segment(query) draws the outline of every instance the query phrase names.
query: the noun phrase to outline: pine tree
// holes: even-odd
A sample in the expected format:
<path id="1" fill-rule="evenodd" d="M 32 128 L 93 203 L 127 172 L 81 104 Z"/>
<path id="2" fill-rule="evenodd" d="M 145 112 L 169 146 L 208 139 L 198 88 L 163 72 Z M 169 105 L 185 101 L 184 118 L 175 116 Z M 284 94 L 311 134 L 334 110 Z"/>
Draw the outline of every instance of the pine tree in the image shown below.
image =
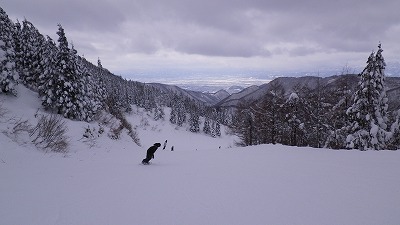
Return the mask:
<path id="1" fill-rule="evenodd" d="M 170 117 L 170 122 L 179 126 L 182 126 L 186 121 L 186 112 L 183 101 L 183 98 L 184 97 L 175 95 L 172 101 Z"/>
<path id="2" fill-rule="evenodd" d="M 210 131 L 210 135 L 215 138 L 216 136 L 216 123 L 213 119 L 211 122 Z"/>
<path id="3" fill-rule="evenodd" d="M 189 125 L 190 126 L 189 130 L 194 133 L 198 133 L 200 131 L 200 127 L 199 116 L 197 112 L 192 112 L 191 114 L 190 112 Z"/>
<path id="4" fill-rule="evenodd" d="M 81 77 L 85 80 L 82 81 L 87 84 L 87 89 L 86 91 L 90 101 L 91 109 L 88 109 L 94 114 L 101 110 L 105 108 L 106 91 L 104 81 L 103 83 L 104 77 L 105 76 L 98 74 L 100 71 L 98 67 L 95 67 L 83 57 L 78 57 L 78 60 L 81 70 L 85 71 L 84 73 L 88 75 Z"/>
<path id="5" fill-rule="evenodd" d="M 299 115 L 304 125 L 304 129 L 302 131 L 304 134 L 304 140 L 303 145 L 307 145 L 311 147 L 320 148 L 324 146 L 327 138 L 329 134 L 328 127 L 327 115 L 332 104 L 329 101 L 329 94 L 328 89 L 325 85 L 321 84 L 321 78 L 317 77 L 316 88 L 312 89 L 303 87 L 300 92 L 301 100 L 301 105 Z"/>
<path id="6" fill-rule="evenodd" d="M 91 77 L 93 96 L 94 100 L 98 106 L 99 109 L 106 109 L 106 105 L 105 103 L 108 96 L 107 97 L 106 80 L 107 80 L 106 75 L 107 73 L 105 69 L 103 69 L 101 62 L 99 57 L 97 67 L 92 67 L 95 69 L 92 69 L 90 76 Z M 86 65 L 93 65 L 85 60 L 84 60 Z"/>
<path id="7" fill-rule="evenodd" d="M 222 136 L 221 135 L 221 126 L 219 122 L 217 121 L 216 120 L 215 127 L 215 135 L 218 137 Z"/>
<path id="8" fill-rule="evenodd" d="M 145 95 L 143 96 L 144 98 L 144 107 L 147 111 L 151 111 L 154 108 L 156 108 L 155 96 L 154 95 L 153 88 L 148 86 L 144 86 L 144 91 Z"/>
<path id="9" fill-rule="evenodd" d="M 35 90 L 37 90 L 39 84 L 36 82 L 39 80 L 39 76 L 44 73 L 44 68 L 42 63 L 44 51 L 45 39 L 34 26 L 34 25 L 25 19 L 23 22 L 23 27 L 19 29 L 20 25 L 16 25 L 17 29 L 16 41 L 17 45 L 16 50 L 17 59 L 16 60 L 17 66 L 22 82 L 27 86 Z"/>
<path id="10" fill-rule="evenodd" d="M 384 70 L 386 65 L 382 56 L 382 51 L 380 43 L 379 45 L 379 49 L 375 56 L 373 51 L 367 61 L 367 65 L 360 75 L 361 79 L 359 83 L 358 88 L 354 95 L 354 101 L 352 106 L 347 111 L 351 124 L 348 129 L 349 133 L 346 139 L 347 144 L 346 145 L 347 148 L 356 148 L 362 150 L 374 149 L 379 150 L 386 148 L 387 134 L 387 115 L 387 101 L 385 85 L 385 77 Z"/>
<path id="11" fill-rule="evenodd" d="M 383 51 L 381 47 L 381 44 L 379 44 L 378 47 L 379 48 L 375 57 L 377 66 L 376 83 L 376 87 L 377 91 L 379 94 L 377 107 L 377 111 L 375 113 L 377 118 L 378 126 L 382 128 L 383 130 L 387 130 L 388 126 L 387 127 L 388 119 L 387 115 L 388 105 L 387 88 L 385 84 L 385 70 L 386 64 L 382 54 Z M 382 140 L 383 142 L 386 140 Z"/>
<path id="12" fill-rule="evenodd" d="M 281 106 L 283 105 L 284 101 L 284 91 L 283 86 L 279 83 L 275 82 L 271 82 L 270 85 L 269 93 L 266 94 L 261 102 L 251 107 L 252 110 L 255 116 L 255 130 L 258 134 L 258 144 L 264 144 L 273 143 L 271 144 L 281 143 L 282 138 L 282 134 L 281 130 L 283 125 L 282 110 Z"/>
<path id="13" fill-rule="evenodd" d="M 41 63 L 44 69 L 43 73 L 39 75 L 38 84 L 39 97 L 41 95 L 42 105 L 48 109 L 52 109 L 56 108 L 56 97 L 57 83 L 58 77 L 56 74 L 56 57 L 58 49 L 54 41 L 47 35 L 47 40 L 44 45 L 43 59 Z"/>
<path id="14" fill-rule="evenodd" d="M 257 144 L 256 140 L 256 134 L 255 117 L 253 112 L 249 109 L 248 110 L 248 106 L 244 104 L 240 104 L 232 119 L 232 122 L 230 128 L 234 134 L 235 134 L 240 138 L 240 142 L 236 144 L 242 146 L 247 146 Z"/>
<path id="15" fill-rule="evenodd" d="M 165 115 L 163 108 L 160 106 L 158 104 L 154 110 L 154 118 L 153 116 L 154 120 L 158 121 L 156 120 L 159 120 L 164 119 Z"/>
<path id="16" fill-rule="evenodd" d="M 15 53 L 14 49 L 15 45 L 14 38 L 14 25 L 12 21 L 8 17 L 5 11 L 0 7 L 0 93 L 11 93 L 15 95 L 17 94 L 15 87 L 19 80 L 19 76 L 16 70 L 15 59 Z"/>
<path id="17" fill-rule="evenodd" d="M 330 93 L 330 100 L 333 106 L 329 111 L 327 115 L 329 123 L 329 134 L 326 140 L 325 145 L 326 148 L 341 149 L 345 148 L 346 144 L 347 128 L 346 128 L 349 124 L 348 118 L 346 112 L 346 111 L 351 105 L 352 93 L 351 88 L 349 82 L 349 77 L 342 74 L 338 81 L 339 87 Z"/>
<path id="18" fill-rule="evenodd" d="M 81 120 L 90 120 L 90 118 L 93 114 L 93 107 L 88 90 L 88 76 L 87 72 L 78 59 L 77 52 L 73 47 L 69 48 L 68 42 L 64 30 L 60 24 L 57 34 L 59 35 L 58 41 L 59 44 L 55 56 L 54 62 L 48 58 L 52 47 L 52 42 L 46 44 L 47 48 L 45 55 L 47 64 L 44 77 L 39 89 L 41 94 L 44 95 L 42 99 L 46 108 L 53 110 L 67 118 Z"/>
<path id="19" fill-rule="evenodd" d="M 14 42 L 14 50 L 15 58 L 14 60 L 17 73 L 20 75 L 20 79 L 22 80 L 23 74 L 23 67 L 22 63 L 24 56 L 24 54 L 22 44 L 23 39 L 22 34 L 22 27 L 21 23 L 17 20 L 14 25 L 14 36 L 13 34 Z"/>
<path id="20" fill-rule="evenodd" d="M 86 66 L 86 62 L 85 58 L 75 55 L 76 59 L 74 60 L 76 63 L 76 76 L 80 79 L 77 84 L 79 91 L 76 93 L 78 94 L 77 101 L 78 109 L 75 113 L 77 119 L 87 121 L 91 121 L 94 114 L 101 109 L 101 104 L 96 97 L 94 91 L 94 81 Z"/>
<path id="21" fill-rule="evenodd" d="M 183 102 L 181 97 L 180 97 L 178 102 L 177 103 L 177 124 L 178 126 L 182 126 L 186 121 L 186 109 Z"/>
<path id="22" fill-rule="evenodd" d="M 173 124 L 177 124 L 177 115 L 178 117 L 177 113 L 177 109 L 175 105 L 173 105 L 175 104 L 171 105 L 170 120 L 171 123 Z"/>
<path id="23" fill-rule="evenodd" d="M 303 115 L 304 110 L 303 108 L 304 106 L 299 97 L 297 93 L 292 93 L 287 100 L 283 106 L 283 109 L 286 113 L 284 121 L 282 143 L 293 146 L 302 146 L 306 145 L 307 141 L 305 137 L 306 131 L 305 133 L 306 128 L 303 120 L 305 120 L 304 113 Z"/>
<path id="24" fill-rule="evenodd" d="M 75 104 L 77 97 L 77 81 L 75 64 L 72 57 L 73 52 L 70 50 L 68 42 L 64 30 L 59 23 L 59 29 L 57 35 L 59 36 L 58 41 L 58 50 L 56 57 L 56 75 L 59 78 L 56 80 L 57 88 L 55 91 L 56 97 L 56 106 L 57 112 L 67 118 L 75 119 L 74 111 L 78 109 Z"/>
<path id="25" fill-rule="evenodd" d="M 205 134 L 210 135 L 211 133 L 211 120 L 207 117 L 206 117 L 204 122 L 203 131 Z"/>

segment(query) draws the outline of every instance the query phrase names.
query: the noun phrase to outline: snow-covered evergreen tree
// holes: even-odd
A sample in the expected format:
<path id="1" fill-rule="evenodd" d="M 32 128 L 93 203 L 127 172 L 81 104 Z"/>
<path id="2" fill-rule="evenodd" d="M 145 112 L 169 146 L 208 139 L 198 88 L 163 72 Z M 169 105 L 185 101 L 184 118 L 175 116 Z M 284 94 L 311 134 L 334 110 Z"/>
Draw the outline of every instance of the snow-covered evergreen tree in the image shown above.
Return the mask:
<path id="1" fill-rule="evenodd" d="M 186 110 L 184 105 L 183 98 L 182 96 L 179 96 L 175 95 L 172 101 L 170 117 L 170 122 L 179 126 L 182 126 L 186 121 Z"/>
<path id="2" fill-rule="evenodd" d="M 37 82 L 38 86 L 39 96 L 41 96 L 42 104 L 44 107 L 50 109 L 55 108 L 56 98 L 57 83 L 58 77 L 56 74 L 56 57 L 58 49 L 54 41 L 47 35 L 47 40 L 44 45 L 43 59 L 41 63 L 44 69 L 43 73 L 39 75 L 39 78 Z"/>
<path id="3" fill-rule="evenodd" d="M 15 95 L 17 94 L 16 91 L 15 86 L 18 82 L 19 76 L 16 70 L 15 61 L 15 53 L 14 49 L 15 45 L 14 38 L 14 24 L 9 18 L 5 11 L 0 7 L 0 93 L 11 93 Z"/>
<path id="4" fill-rule="evenodd" d="M 155 96 L 154 95 L 153 88 L 148 86 L 144 86 L 144 91 L 145 95 L 143 96 L 144 100 L 144 107 L 147 111 L 151 111 L 154 108 L 156 108 Z"/>
<path id="5" fill-rule="evenodd" d="M 257 144 L 256 139 L 256 135 L 255 118 L 254 113 L 250 110 L 249 110 L 247 105 L 243 104 L 240 104 L 232 119 L 232 123 L 230 127 L 230 128 L 234 134 L 235 133 L 240 139 L 240 143 L 236 143 L 241 146 L 247 146 Z"/>
<path id="6" fill-rule="evenodd" d="M 78 109 L 75 114 L 77 119 L 87 121 L 91 121 L 94 114 L 95 114 L 102 108 L 98 98 L 96 98 L 94 91 L 94 86 L 95 84 L 93 79 L 86 66 L 86 62 L 85 58 L 76 56 L 75 62 L 77 63 L 76 68 L 76 75 L 81 80 L 76 84 L 80 90 L 77 94 L 78 94 Z"/>
<path id="7" fill-rule="evenodd" d="M 186 109 L 182 101 L 183 100 L 181 100 L 177 102 L 177 124 L 178 126 L 182 126 L 186 121 Z"/>
<path id="8" fill-rule="evenodd" d="M 17 28 L 17 36 L 16 40 L 17 44 L 16 57 L 17 68 L 20 74 L 20 78 L 25 85 L 35 90 L 37 90 L 39 84 L 36 82 L 39 80 L 39 76 L 44 73 L 44 68 L 42 63 L 44 51 L 45 39 L 36 28 L 35 28 L 33 24 L 25 19 L 22 24 L 22 28 Z"/>
<path id="9" fill-rule="evenodd" d="M 82 105 L 86 113 L 86 120 L 90 120 L 91 115 L 95 114 L 99 110 L 103 109 L 107 110 L 107 106 L 106 102 L 107 96 L 106 83 L 105 81 L 110 77 L 106 76 L 110 73 L 102 67 L 100 59 L 98 59 L 98 67 L 89 62 L 82 56 L 77 56 L 75 53 L 73 56 L 77 64 L 76 66 L 77 70 L 77 75 L 81 80 L 80 85 L 82 86 L 81 91 L 82 91 L 80 99 L 85 102 Z M 114 93 L 112 90 L 110 93 Z M 83 119 L 85 116 L 83 114 Z"/>
<path id="10" fill-rule="evenodd" d="M 207 117 L 206 116 L 203 127 L 203 131 L 204 133 L 209 135 L 210 133 L 211 135 L 211 120 Z"/>
<path id="11" fill-rule="evenodd" d="M 385 83 L 385 77 L 384 70 L 386 65 L 383 59 L 381 45 L 379 44 L 379 49 L 375 56 L 374 52 L 372 52 L 368 59 L 367 65 L 360 75 L 361 79 L 359 83 L 358 88 L 354 95 L 354 101 L 352 106 L 347 111 L 351 124 L 348 129 L 349 133 L 346 139 L 346 148 L 356 148 L 362 150 L 372 149 L 377 150 L 385 149 L 387 140 L 387 107 L 387 101 Z"/>
<path id="12" fill-rule="evenodd" d="M 170 117 L 170 121 L 172 124 L 176 124 L 177 122 L 177 108 L 173 105 L 171 106 Z"/>
<path id="13" fill-rule="evenodd" d="M 47 66 L 39 88 L 42 95 L 43 105 L 47 108 L 53 110 L 67 118 L 81 120 L 90 120 L 91 117 L 96 109 L 95 104 L 92 100 L 93 94 L 92 90 L 90 86 L 89 75 L 84 65 L 79 58 L 76 51 L 73 47 L 70 48 L 63 28 L 60 24 L 57 34 L 59 35 L 58 42 L 59 43 L 57 51 L 52 53 L 52 42 L 48 41 L 46 45 L 45 60 Z M 50 57 L 55 56 L 53 61 Z"/>
<path id="14" fill-rule="evenodd" d="M 94 90 L 95 98 L 97 98 L 97 102 L 99 102 L 100 103 L 102 108 L 104 108 L 105 104 L 104 103 L 107 98 L 107 93 L 105 85 L 105 80 L 106 80 L 105 76 L 105 72 L 99 57 L 98 62 L 98 64 L 96 69 L 93 73 L 94 85 Z"/>
<path id="15" fill-rule="evenodd" d="M 286 101 L 283 106 L 283 110 L 286 112 L 284 121 L 282 143 L 285 144 L 295 146 L 302 146 L 308 142 L 305 138 L 305 125 L 303 116 L 302 112 L 303 110 L 302 108 L 303 106 L 298 94 L 293 92 Z"/>
<path id="16" fill-rule="evenodd" d="M 89 75 L 85 77 L 88 79 L 84 82 L 89 84 L 88 87 L 89 88 L 88 93 L 90 94 L 90 98 L 92 102 L 93 108 L 93 113 L 95 113 L 100 110 L 105 108 L 105 101 L 107 97 L 106 88 L 105 89 L 104 78 L 105 80 L 103 73 L 104 69 L 102 69 L 101 62 L 100 63 L 101 69 L 98 67 L 94 67 L 94 65 L 89 62 L 83 57 L 79 57 L 80 65 L 86 72 Z M 99 62 L 101 60 L 98 60 L 98 64 Z"/>
<path id="17" fill-rule="evenodd" d="M 221 135 L 221 126 L 219 122 L 217 121 L 216 120 L 215 127 L 215 135 L 216 137 L 220 137 Z"/>
<path id="18" fill-rule="evenodd" d="M 22 78 L 23 74 L 22 67 L 23 69 L 22 62 L 23 57 L 24 59 L 24 54 L 22 44 L 23 39 L 22 34 L 22 26 L 18 19 L 14 24 L 14 36 L 13 34 L 14 42 L 14 52 L 15 58 L 14 60 L 17 73 L 20 75 L 20 81 Z"/>
<path id="19" fill-rule="evenodd" d="M 160 120 L 161 120 L 165 118 L 165 113 L 162 107 L 158 105 L 157 105 L 155 109 L 154 110 L 154 118 L 153 116 L 154 120 L 157 120 L 155 121 Z"/>
<path id="20" fill-rule="evenodd" d="M 387 124 L 388 122 L 387 109 L 388 111 L 388 105 L 387 88 L 385 84 L 386 77 L 385 76 L 385 72 L 386 64 L 382 54 L 383 51 L 381 47 L 381 44 L 378 45 L 378 50 L 375 58 L 376 62 L 377 69 L 376 78 L 376 89 L 379 94 L 377 105 L 377 109 L 375 113 L 376 114 L 378 126 L 382 128 L 383 130 L 387 130 L 388 126 Z M 382 138 L 385 135 L 383 134 Z M 384 141 L 386 140 L 381 140 Z"/>
<path id="21" fill-rule="evenodd" d="M 194 133 L 198 133 L 200 130 L 200 124 L 199 120 L 200 120 L 199 116 L 197 112 L 192 112 L 191 114 L 190 112 L 189 125 L 190 126 L 189 130 Z"/>
<path id="22" fill-rule="evenodd" d="M 216 123 L 213 119 L 211 122 L 211 126 L 210 127 L 211 129 L 210 134 L 212 137 L 216 137 Z"/>

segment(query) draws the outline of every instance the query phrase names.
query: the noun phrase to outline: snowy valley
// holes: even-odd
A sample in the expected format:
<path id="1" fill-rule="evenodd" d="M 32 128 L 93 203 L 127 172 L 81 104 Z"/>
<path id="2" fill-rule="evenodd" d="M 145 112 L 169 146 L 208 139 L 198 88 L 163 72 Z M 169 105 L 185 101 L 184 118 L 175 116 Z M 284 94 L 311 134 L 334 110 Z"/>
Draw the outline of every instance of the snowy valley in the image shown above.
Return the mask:
<path id="1" fill-rule="evenodd" d="M 26 19 L 14 23 L 0 7 L 0 225 L 173 225 L 234 224 L 315 225 L 398 225 L 400 221 L 400 163 L 400 113 L 400 77 L 385 77 L 385 63 L 380 42 L 377 53 L 371 52 L 365 68 L 359 75 L 344 73 L 340 76 L 322 77 L 257 77 L 219 77 L 213 74 L 195 79 L 187 79 L 184 87 L 155 82 L 147 83 L 127 79 L 114 74 L 103 66 L 99 57 L 96 65 L 83 58 L 67 39 L 64 28 L 58 23 L 57 44 L 51 37 L 42 35 L 36 27 Z M 149 146 L 167 145 L 157 150 L 149 166 L 142 164 Z M 189 90 L 185 87 L 198 87 L 213 90 L 227 85 L 233 87 L 212 93 Z"/>
<path id="2" fill-rule="evenodd" d="M 154 121 L 144 110 L 135 108 L 126 118 L 136 126 L 142 147 L 137 146 L 124 130 L 119 140 L 112 140 L 107 134 L 110 130 L 104 125 L 104 132 L 90 139 L 82 137 L 87 127 L 98 128 L 99 124 L 73 121 L 64 119 L 68 128 L 67 134 L 70 145 L 66 153 L 45 152 L 35 147 L 26 132 L 12 133 L 16 121 L 26 120 L 33 125 L 36 121 L 35 114 L 43 114 L 37 94 L 23 87 L 19 87 L 19 98 L 0 94 L 2 114 L 0 126 L 0 200 L 0 224 L 60 225 L 155 224 L 279 224 L 333 224 L 369 225 L 381 224 L 394 225 L 399 223 L 400 195 L 399 189 L 400 181 L 400 151 L 372 151 L 315 149 L 307 147 L 293 147 L 278 145 L 263 145 L 239 148 L 234 146 L 235 137 L 227 134 L 223 128 L 222 137 L 214 138 L 203 134 L 187 132 L 184 127 L 177 128 L 168 122 Z M 155 142 L 161 142 L 168 140 L 167 149 L 158 149 L 151 165 L 145 166 L 140 163 L 145 156 L 146 149 Z M 169 150 L 173 144 L 174 151 Z"/>

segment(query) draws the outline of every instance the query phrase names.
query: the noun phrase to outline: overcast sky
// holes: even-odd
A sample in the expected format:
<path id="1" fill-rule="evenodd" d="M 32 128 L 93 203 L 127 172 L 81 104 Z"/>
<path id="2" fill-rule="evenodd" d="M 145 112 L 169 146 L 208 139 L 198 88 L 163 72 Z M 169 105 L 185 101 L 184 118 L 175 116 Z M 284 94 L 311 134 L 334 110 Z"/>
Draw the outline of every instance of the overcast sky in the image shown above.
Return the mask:
<path id="1" fill-rule="evenodd" d="M 367 59 L 372 50 L 377 50 L 378 42 L 382 42 L 383 52 L 386 62 L 400 61 L 400 0 L 231 0 L 53 0 L 0 0 L 1 6 L 13 21 L 27 19 L 33 23 L 43 34 L 56 38 L 57 24 L 60 23 L 64 28 L 69 42 L 74 44 L 80 55 L 84 55 L 89 61 L 96 63 L 99 56 L 104 67 L 115 73 L 128 77 L 132 73 L 160 70 L 185 70 L 202 71 L 213 70 L 224 71 L 247 70 L 290 71 L 302 70 L 317 71 L 323 67 L 340 68 L 346 65 L 364 67 Z"/>

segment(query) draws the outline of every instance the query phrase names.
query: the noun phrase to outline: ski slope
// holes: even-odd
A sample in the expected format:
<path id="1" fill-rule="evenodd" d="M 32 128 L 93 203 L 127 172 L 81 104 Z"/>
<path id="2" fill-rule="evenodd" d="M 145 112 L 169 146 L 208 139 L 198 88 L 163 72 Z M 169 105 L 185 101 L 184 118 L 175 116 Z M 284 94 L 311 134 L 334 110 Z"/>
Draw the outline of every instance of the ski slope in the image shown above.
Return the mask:
<path id="1" fill-rule="evenodd" d="M 160 224 L 165 225 L 188 224 L 193 225 L 216 224 L 238 225 L 249 224 L 366 225 L 396 225 L 400 223 L 400 151 L 341 151 L 272 145 L 264 145 L 241 148 L 234 147 L 234 137 L 224 134 L 223 138 L 211 138 L 201 134 L 191 134 L 182 128 L 177 129 L 166 122 L 154 122 L 137 108 L 136 112 L 127 119 L 137 125 L 142 147 L 137 146 L 125 134 L 118 142 L 103 135 L 90 144 L 81 140 L 86 123 L 68 120 L 69 135 L 71 144 L 69 154 L 45 153 L 34 148 L 22 134 L 17 140 L 5 135 L 9 125 L 4 120 L 0 125 L 0 225 L 105 225 Z M 18 99 L 0 95 L 1 106 L 9 110 L 9 115 L 34 120 L 33 115 L 40 106 L 34 93 L 22 88 Z M 164 140 L 168 140 L 167 150 L 158 149 L 150 166 L 139 164 L 145 156 L 146 149 L 156 142 L 163 144 Z M 175 151 L 169 151 L 173 144 Z"/>

